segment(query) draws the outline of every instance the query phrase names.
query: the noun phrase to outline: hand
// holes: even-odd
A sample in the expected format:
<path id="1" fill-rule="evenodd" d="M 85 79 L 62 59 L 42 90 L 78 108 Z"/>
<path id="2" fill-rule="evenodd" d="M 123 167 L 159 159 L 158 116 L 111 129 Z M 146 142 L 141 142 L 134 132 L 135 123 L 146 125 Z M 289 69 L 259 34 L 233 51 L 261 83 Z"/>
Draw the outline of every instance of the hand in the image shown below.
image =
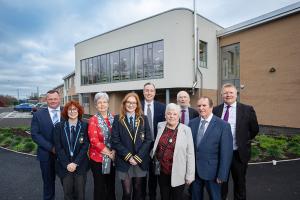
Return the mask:
<path id="1" fill-rule="evenodd" d="M 132 165 L 137 165 L 137 163 L 133 157 L 132 156 L 129 160 L 129 163 Z"/>
<path id="2" fill-rule="evenodd" d="M 218 178 L 217 177 L 216 181 L 219 185 L 220 184 L 224 182 L 220 179 Z"/>
<path id="3" fill-rule="evenodd" d="M 112 150 L 110 153 L 109 158 L 113 159 L 111 160 L 114 161 L 115 159 L 115 150 Z"/>
<path id="4" fill-rule="evenodd" d="M 56 147 L 52 147 L 51 151 L 54 155 L 56 153 L 55 148 Z"/>
<path id="5" fill-rule="evenodd" d="M 186 185 L 190 185 L 192 182 L 193 181 L 187 180 L 185 181 Z"/>
<path id="6" fill-rule="evenodd" d="M 77 164 L 73 163 L 69 163 L 67 166 L 67 170 L 70 172 L 74 172 L 76 170 L 77 166 Z"/>

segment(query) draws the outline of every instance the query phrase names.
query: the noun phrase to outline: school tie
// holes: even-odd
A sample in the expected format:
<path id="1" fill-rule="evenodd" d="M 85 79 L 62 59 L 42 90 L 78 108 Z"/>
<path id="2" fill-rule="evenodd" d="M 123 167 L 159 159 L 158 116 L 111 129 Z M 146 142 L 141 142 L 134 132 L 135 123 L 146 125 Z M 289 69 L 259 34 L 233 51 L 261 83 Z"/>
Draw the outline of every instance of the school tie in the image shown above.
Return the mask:
<path id="1" fill-rule="evenodd" d="M 130 127 L 130 132 L 133 133 L 134 131 L 133 119 L 132 115 L 129 119 L 130 119 L 130 125 L 129 123 Z"/>
<path id="2" fill-rule="evenodd" d="M 147 116 L 149 123 L 151 133 L 152 139 L 153 141 L 154 139 L 153 124 L 152 120 L 152 116 L 151 107 L 150 109 L 151 104 L 148 104 L 147 107 Z"/>
<path id="3" fill-rule="evenodd" d="M 196 140 L 197 138 L 197 149 L 204 135 L 205 125 L 207 122 L 206 120 L 202 120 L 201 123 L 201 125 L 198 130 L 197 136 Z"/>
<path id="4" fill-rule="evenodd" d="M 227 104 L 225 115 L 224 113 L 224 117 L 223 120 L 227 122 L 228 122 L 229 116 L 229 108 L 232 106 L 228 105 Z"/>
<path id="5" fill-rule="evenodd" d="M 185 114 L 186 110 L 182 109 L 184 110 L 181 110 L 182 114 L 181 112 L 181 117 L 180 122 L 183 124 L 185 124 Z"/>
<path id="6" fill-rule="evenodd" d="M 55 124 L 59 122 L 58 113 L 57 114 L 58 110 L 52 110 L 53 115 L 52 120 L 54 127 L 55 125 Z"/>
<path id="7" fill-rule="evenodd" d="M 73 151 L 74 143 L 74 138 L 76 134 L 76 130 L 74 125 L 71 126 L 70 139 L 70 145 L 71 151 Z"/>

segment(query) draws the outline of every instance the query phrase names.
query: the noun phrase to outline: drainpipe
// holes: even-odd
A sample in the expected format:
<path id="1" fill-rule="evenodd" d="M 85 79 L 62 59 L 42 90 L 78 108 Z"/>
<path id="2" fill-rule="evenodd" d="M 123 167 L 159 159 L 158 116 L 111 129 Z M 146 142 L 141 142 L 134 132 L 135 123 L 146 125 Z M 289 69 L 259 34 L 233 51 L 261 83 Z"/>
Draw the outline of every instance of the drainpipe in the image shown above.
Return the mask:
<path id="1" fill-rule="evenodd" d="M 202 73 L 199 67 L 199 47 L 198 41 L 199 41 L 198 33 L 197 20 L 196 4 L 196 0 L 192 1 L 194 2 L 194 78 L 192 88 L 192 95 L 196 94 L 195 93 L 195 89 L 199 81 L 198 80 L 197 75 L 197 71 L 199 71 L 200 75 L 200 81 L 199 96 L 202 96 L 203 80 L 203 79 Z"/>

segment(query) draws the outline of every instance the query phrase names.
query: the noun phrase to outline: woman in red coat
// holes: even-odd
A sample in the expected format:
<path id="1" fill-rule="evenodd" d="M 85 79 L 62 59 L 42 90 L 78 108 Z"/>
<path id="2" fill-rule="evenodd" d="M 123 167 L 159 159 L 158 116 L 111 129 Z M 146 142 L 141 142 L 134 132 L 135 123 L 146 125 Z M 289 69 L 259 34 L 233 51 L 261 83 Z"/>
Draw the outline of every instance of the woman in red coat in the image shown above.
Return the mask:
<path id="1" fill-rule="evenodd" d="M 113 161 L 115 157 L 115 151 L 111 149 L 111 133 L 114 116 L 108 111 L 109 103 L 109 97 L 106 93 L 100 92 L 95 95 L 94 100 L 95 105 L 98 112 L 92 117 L 91 117 L 89 121 L 88 134 L 90 142 L 89 154 L 90 158 L 90 164 L 93 175 L 94 181 L 94 200 L 115 200 L 115 169 L 113 165 Z"/>

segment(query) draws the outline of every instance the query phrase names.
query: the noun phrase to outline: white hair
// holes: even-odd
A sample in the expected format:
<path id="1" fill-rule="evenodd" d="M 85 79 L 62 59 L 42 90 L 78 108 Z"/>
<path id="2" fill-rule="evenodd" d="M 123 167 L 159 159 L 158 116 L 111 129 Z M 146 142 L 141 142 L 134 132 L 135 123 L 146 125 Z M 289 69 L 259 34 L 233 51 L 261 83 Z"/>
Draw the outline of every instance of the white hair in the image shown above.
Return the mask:
<path id="1" fill-rule="evenodd" d="M 109 97 L 107 93 L 103 92 L 99 92 L 98 94 L 97 92 L 94 98 L 94 104 L 96 105 L 99 99 L 104 98 L 108 103 L 109 101 Z"/>
<path id="2" fill-rule="evenodd" d="M 180 115 L 181 109 L 179 105 L 173 103 L 169 103 L 166 107 L 165 114 L 169 111 L 171 110 L 175 110 L 178 114 L 179 115 Z"/>

